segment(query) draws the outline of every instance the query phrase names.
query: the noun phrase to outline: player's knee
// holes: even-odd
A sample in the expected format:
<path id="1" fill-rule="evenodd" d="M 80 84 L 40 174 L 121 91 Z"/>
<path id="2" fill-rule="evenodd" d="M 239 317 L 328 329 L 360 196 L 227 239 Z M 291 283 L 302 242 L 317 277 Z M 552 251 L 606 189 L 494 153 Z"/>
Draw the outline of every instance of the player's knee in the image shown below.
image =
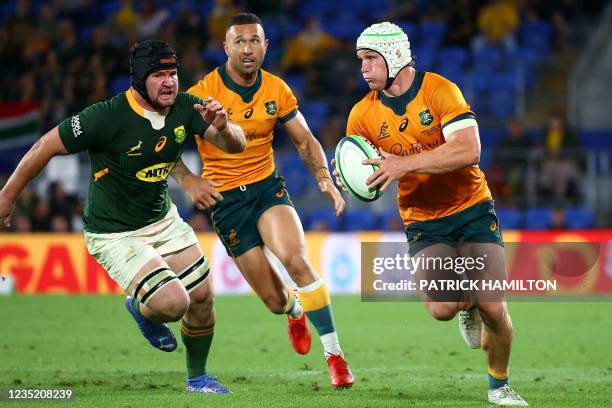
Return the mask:
<path id="1" fill-rule="evenodd" d="M 432 317 L 440 321 L 447 321 L 453 319 L 458 311 L 457 304 L 449 302 L 430 302 L 427 304 L 427 308 Z"/>
<path id="2" fill-rule="evenodd" d="M 190 293 L 190 308 L 195 308 L 199 310 L 209 310 L 213 309 L 214 305 L 214 298 L 212 292 L 203 287 L 201 287 Z"/>
<path id="3" fill-rule="evenodd" d="M 181 286 L 161 293 L 157 300 L 155 308 L 159 314 L 163 315 L 165 321 L 178 321 L 183 317 L 189 308 L 190 304 L 190 299 L 186 291 Z"/>
<path id="4" fill-rule="evenodd" d="M 507 311 L 506 306 L 504 302 L 482 302 L 478 304 L 479 311 L 485 325 L 492 327 L 493 326 L 497 326 L 507 320 Z"/>
<path id="5" fill-rule="evenodd" d="M 184 298 L 176 299 L 169 303 L 165 311 L 165 313 L 170 321 L 178 321 L 184 316 L 188 309 L 190 305 L 190 301 L 188 297 Z"/>
<path id="6" fill-rule="evenodd" d="M 263 302 L 270 311 L 275 314 L 283 314 L 285 311 L 285 306 L 287 305 L 288 299 L 286 291 L 283 291 L 283 293 L 278 293 L 270 294 L 262 298 Z"/>
<path id="7" fill-rule="evenodd" d="M 294 280 L 296 280 L 295 277 L 305 276 L 309 274 L 310 270 L 308 259 L 303 251 L 295 250 L 297 251 L 292 251 L 283 257 L 282 262 L 283 264 Z"/>

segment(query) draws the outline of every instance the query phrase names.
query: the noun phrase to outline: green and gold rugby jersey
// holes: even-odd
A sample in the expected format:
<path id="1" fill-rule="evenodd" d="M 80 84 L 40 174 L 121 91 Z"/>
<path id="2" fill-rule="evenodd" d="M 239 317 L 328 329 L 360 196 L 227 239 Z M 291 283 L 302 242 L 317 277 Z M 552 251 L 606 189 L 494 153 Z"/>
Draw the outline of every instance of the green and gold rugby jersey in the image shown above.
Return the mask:
<path id="1" fill-rule="evenodd" d="M 136 230 L 162 219 L 168 211 L 171 202 L 167 189 L 167 178 L 174 165 L 180 158 L 186 138 L 204 134 L 209 125 L 193 107 L 194 103 L 203 103 L 198 97 L 185 93 L 179 93 L 173 106 L 166 116 L 144 110 L 136 101 L 131 90 L 118 95 L 109 100 L 91 105 L 78 114 L 63 120 L 59 126 L 59 134 L 65 148 L 71 153 L 88 150 L 91 167 L 89 189 L 83 219 L 86 232 L 109 233 Z"/>

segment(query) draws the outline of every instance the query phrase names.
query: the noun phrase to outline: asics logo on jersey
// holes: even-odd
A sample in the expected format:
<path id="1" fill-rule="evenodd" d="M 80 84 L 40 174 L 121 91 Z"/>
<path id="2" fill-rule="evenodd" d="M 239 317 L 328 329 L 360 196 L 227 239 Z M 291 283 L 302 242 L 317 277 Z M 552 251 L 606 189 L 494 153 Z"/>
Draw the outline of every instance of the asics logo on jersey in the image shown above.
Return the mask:
<path id="1" fill-rule="evenodd" d="M 385 120 L 381 125 L 379 134 L 376 138 L 377 140 L 381 140 L 390 137 L 390 135 L 388 131 L 388 125 Z"/>
<path id="2" fill-rule="evenodd" d="M 408 124 L 409 123 L 408 118 L 404 118 L 400 124 L 399 129 L 400 132 L 402 132 L 407 128 Z"/>
<path id="3" fill-rule="evenodd" d="M 160 152 L 165 146 L 167 142 L 167 137 L 165 136 L 161 136 L 158 140 L 155 146 L 155 152 Z"/>
<path id="4" fill-rule="evenodd" d="M 160 163 L 146 168 L 141 170 L 136 173 L 136 178 L 142 181 L 149 182 L 157 182 L 166 180 L 175 163 L 171 162 L 169 163 Z"/>
<path id="5" fill-rule="evenodd" d="M 72 115 L 70 122 L 74 136 L 75 138 L 82 134 L 83 133 L 82 128 L 80 122 L 80 118 L 78 115 L 74 115 L 73 117 Z"/>
<path id="6" fill-rule="evenodd" d="M 136 145 L 132 147 L 127 151 L 127 155 L 130 156 L 137 156 L 141 155 L 141 152 L 135 152 L 141 148 L 143 142 L 141 141 L 143 140 L 139 140 L 139 143 Z"/>
<path id="7" fill-rule="evenodd" d="M 252 115 L 254 110 L 252 109 L 254 108 L 250 108 L 249 110 L 245 112 L 244 117 L 246 119 L 252 118 L 251 117 Z"/>

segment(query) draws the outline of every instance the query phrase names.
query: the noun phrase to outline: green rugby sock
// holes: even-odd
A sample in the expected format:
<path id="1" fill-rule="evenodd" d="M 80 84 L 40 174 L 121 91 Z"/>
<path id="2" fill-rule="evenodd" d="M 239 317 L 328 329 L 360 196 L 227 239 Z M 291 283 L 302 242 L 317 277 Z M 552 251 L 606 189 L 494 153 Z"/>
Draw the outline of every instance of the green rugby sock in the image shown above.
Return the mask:
<path id="1" fill-rule="evenodd" d="M 489 389 L 493 390 L 501 387 L 508 384 L 509 377 L 508 370 L 504 373 L 498 372 L 490 368 L 489 367 L 488 372 Z"/>
<path id="2" fill-rule="evenodd" d="M 189 379 L 197 377 L 206 373 L 206 364 L 214 333 L 214 325 L 200 327 L 190 325 L 181 319 L 181 337 L 186 349 L 186 356 L 187 374 Z"/>

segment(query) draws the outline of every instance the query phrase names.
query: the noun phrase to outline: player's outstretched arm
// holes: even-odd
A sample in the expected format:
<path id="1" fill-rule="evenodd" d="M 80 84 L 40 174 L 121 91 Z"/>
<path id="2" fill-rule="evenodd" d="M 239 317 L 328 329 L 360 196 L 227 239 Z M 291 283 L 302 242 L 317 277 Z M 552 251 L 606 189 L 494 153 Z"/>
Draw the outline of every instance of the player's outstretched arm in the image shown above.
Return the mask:
<path id="1" fill-rule="evenodd" d="M 14 210 L 16 200 L 25 186 L 45 167 L 51 158 L 57 155 L 64 155 L 68 153 L 61 141 L 57 126 L 40 138 L 30 149 L 21 160 L 13 173 L 5 185 L 0 192 L 0 218 L 6 227 L 10 226 L 11 216 Z"/>
<path id="2" fill-rule="evenodd" d="M 205 105 L 195 104 L 194 107 L 202 116 L 207 123 L 211 124 L 203 136 L 215 146 L 228 153 L 241 153 L 246 147 L 246 139 L 243 131 L 240 126 L 228 119 L 228 114 L 221 104 L 217 101 L 210 97 L 204 99 Z"/>
<path id="3" fill-rule="evenodd" d="M 222 184 L 196 176 L 189 170 L 181 159 L 172 168 L 171 174 L 186 192 L 198 209 L 207 209 L 213 207 L 217 201 L 223 200 L 222 194 L 215 190 L 215 187 L 221 187 Z"/>
<path id="4" fill-rule="evenodd" d="M 330 174 L 325 153 L 321 145 L 311 132 L 302 114 L 299 111 L 296 116 L 284 124 L 289 136 L 299 152 L 301 158 L 306 165 L 315 176 L 321 192 L 323 192 L 333 202 L 335 215 L 338 216 L 344 211 L 345 206 L 345 202 L 337 188 L 335 186 Z"/>

